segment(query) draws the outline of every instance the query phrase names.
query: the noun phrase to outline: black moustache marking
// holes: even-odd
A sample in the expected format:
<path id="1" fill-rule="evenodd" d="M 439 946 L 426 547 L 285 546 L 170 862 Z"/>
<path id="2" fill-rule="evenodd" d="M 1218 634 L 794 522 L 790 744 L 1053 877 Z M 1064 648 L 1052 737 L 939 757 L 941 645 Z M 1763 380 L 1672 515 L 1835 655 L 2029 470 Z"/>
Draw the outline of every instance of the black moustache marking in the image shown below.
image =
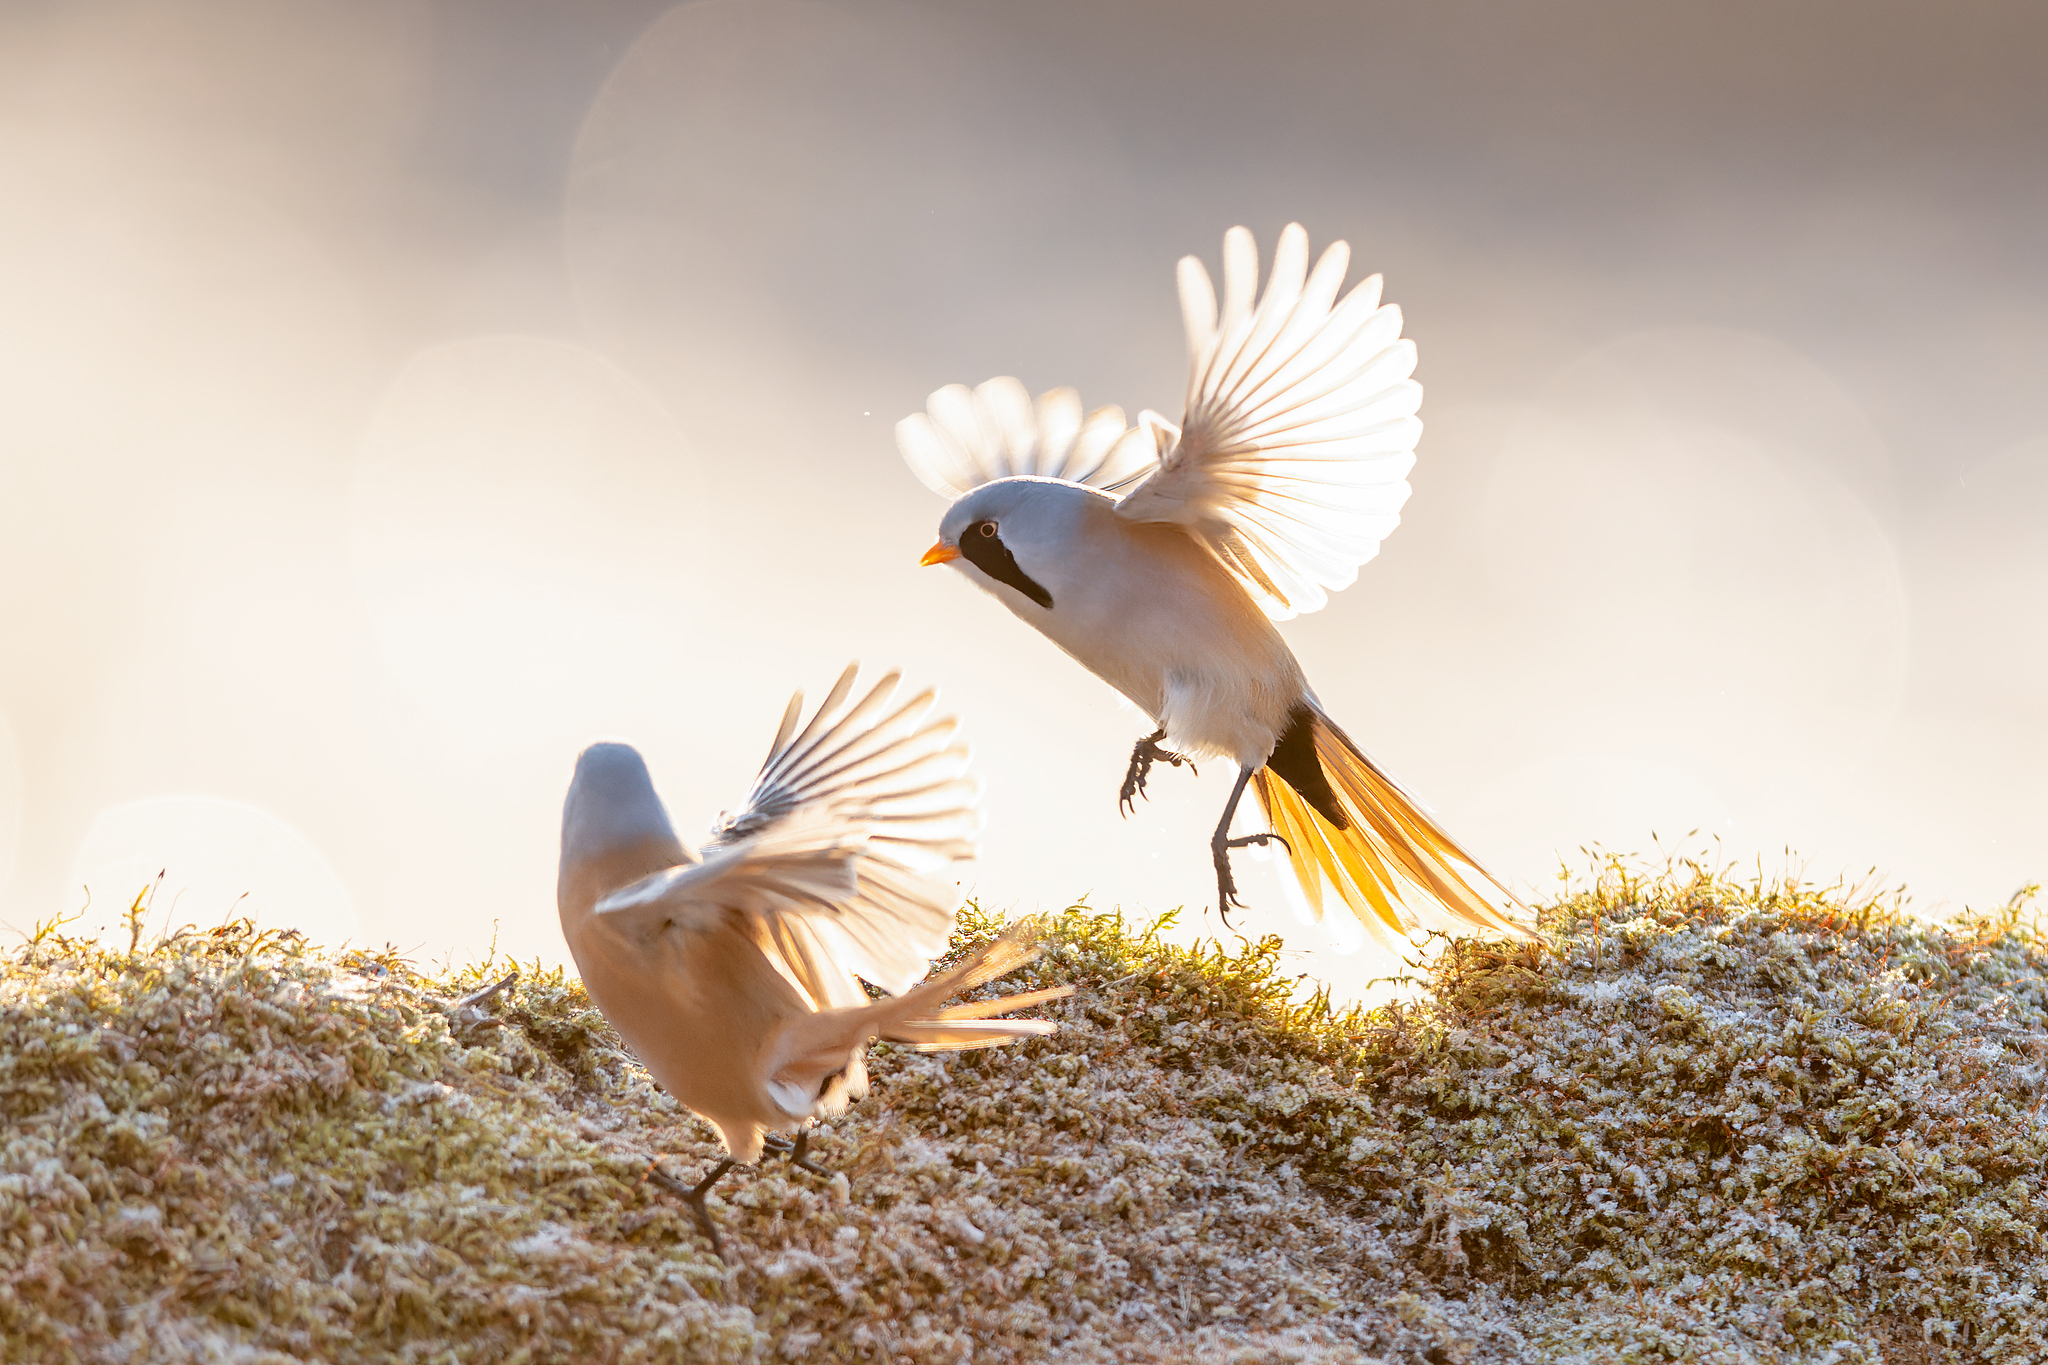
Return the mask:
<path id="1" fill-rule="evenodd" d="M 1042 607 L 1049 609 L 1053 606 L 1053 598 L 1045 588 L 1022 571 L 1011 551 L 994 531 L 993 523 L 977 522 L 966 529 L 958 539 L 961 555 L 992 578 L 1016 589 Z M 991 533 L 984 534 L 985 526 Z"/>

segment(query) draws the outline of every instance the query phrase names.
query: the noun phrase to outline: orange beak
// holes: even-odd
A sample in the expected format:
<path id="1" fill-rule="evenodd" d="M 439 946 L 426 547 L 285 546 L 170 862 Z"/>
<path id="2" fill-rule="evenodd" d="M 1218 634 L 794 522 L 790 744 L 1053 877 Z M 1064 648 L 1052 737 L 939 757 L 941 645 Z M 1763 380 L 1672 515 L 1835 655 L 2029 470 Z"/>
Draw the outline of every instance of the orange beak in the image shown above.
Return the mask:
<path id="1" fill-rule="evenodd" d="M 960 552 L 956 547 L 940 542 L 933 545 L 921 558 L 920 567 L 936 565 L 960 558 Z"/>

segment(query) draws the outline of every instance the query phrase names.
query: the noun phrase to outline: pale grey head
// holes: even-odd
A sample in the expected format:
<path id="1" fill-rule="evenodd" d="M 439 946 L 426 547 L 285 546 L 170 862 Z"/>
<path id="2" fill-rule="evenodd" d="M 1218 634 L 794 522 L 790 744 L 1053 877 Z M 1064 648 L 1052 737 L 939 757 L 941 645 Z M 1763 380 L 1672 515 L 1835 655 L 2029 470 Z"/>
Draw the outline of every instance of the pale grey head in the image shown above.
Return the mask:
<path id="1" fill-rule="evenodd" d="M 1086 515 L 1098 504 L 1108 505 L 1114 500 L 1097 490 L 1065 480 L 1020 475 L 987 483 L 956 500 L 941 521 L 939 540 L 923 559 L 926 564 L 955 561 L 992 592 L 1001 584 L 1042 609 L 1052 609 L 1084 530 Z"/>
<path id="2" fill-rule="evenodd" d="M 645 761 L 633 746 L 607 742 L 590 745 L 579 757 L 564 808 L 562 840 L 563 862 L 595 859 L 657 839 L 672 841 L 676 838 L 669 816 L 655 791 Z"/>

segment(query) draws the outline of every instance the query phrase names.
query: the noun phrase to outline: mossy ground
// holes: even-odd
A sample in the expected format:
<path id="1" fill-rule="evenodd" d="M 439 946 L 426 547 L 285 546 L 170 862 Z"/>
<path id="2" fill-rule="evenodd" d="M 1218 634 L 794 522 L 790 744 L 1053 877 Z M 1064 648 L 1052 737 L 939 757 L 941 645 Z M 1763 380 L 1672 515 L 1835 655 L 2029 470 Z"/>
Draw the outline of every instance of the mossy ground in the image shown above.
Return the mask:
<path id="1" fill-rule="evenodd" d="M 1545 950 L 1460 942 L 1439 956 L 1420 1002 L 1343 1015 L 1296 997 L 1272 940 L 1235 952 L 1179 948 L 1122 920 L 1075 911 L 1054 922 L 1047 956 L 1003 987 L 1075 982 L 1054 1038 L 953 1057 L 877 1048 L 875 1093 L 813 1143 L 846 1178 L 825 1182 L 776 1161 L 730 1176 L 713 1201 L 735 1263 L 714 1260 L 682 1207 L 642 1176 L 655 1155 L 689 1178 L 716 1154 L 709 1132 L 647 1081 L 571 979 L 535 968 L 488 1003 L 458 1003 L 506 964 L 427 974 L 389 955 L 339 953 L 237 926 L 122 952 L 48 935 L 0 960 L 0 1344 L 18 1361 L 1025 1361 L 2048 1361 L 2048 957 L 2016 915 L 1930 927 L 1794 885 L 1741 884 L 1696 867 L 1646 880 L 1610 862 L 1594 884 L 1544 909 Z M 970 913 L 962 942 L 992 930 Z"/>

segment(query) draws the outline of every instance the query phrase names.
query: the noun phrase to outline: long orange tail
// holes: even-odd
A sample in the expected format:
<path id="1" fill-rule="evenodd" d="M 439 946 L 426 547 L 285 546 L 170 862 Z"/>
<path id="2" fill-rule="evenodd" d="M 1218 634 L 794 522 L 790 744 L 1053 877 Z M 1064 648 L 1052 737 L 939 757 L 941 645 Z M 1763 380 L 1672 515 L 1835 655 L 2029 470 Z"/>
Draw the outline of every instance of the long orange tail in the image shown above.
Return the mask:
<path id="1" fill-rule="evenodd" d="M 1253 775 L 1253 787 L 1275 833 L 1287 841 L 1292 868 L 1313 912 L 1321 918 L 1324 880 L 1376 938 L 1386 939 L 1381 927 L 1405 937 L 1418 930 L 1438 929 L 1452 933 L 1484 932 L 1531 940 L 1534 933 L 1508 916 L 1527 909 L 1451 837 L 1421 805 L 1353 743 L 1319 708 L 1301 703 L 1268 764 Z"/>

